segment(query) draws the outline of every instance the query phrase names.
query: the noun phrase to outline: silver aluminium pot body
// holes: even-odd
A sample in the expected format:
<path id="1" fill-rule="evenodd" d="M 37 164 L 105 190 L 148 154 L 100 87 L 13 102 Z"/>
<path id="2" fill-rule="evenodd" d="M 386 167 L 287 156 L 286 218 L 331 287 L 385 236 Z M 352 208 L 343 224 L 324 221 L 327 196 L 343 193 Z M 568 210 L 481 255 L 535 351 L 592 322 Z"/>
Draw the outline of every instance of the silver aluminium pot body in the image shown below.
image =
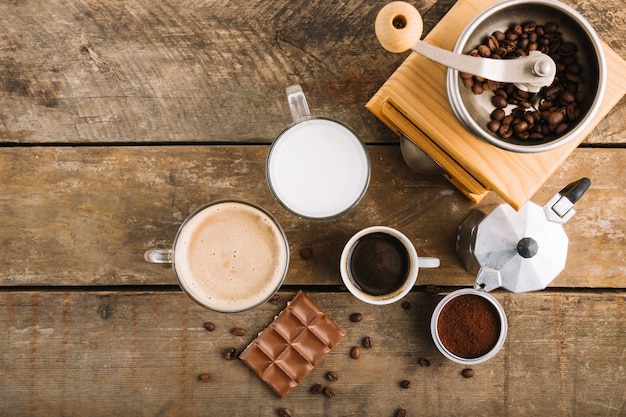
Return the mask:
<path id="1" fill-rule="evenodd" d="M 558 193 L 543 207 L 529 201 L 518 212 L 506 204 L 477 208 L 471 211 L 459 226 L 457 233 L 456 251 L 464 265 L 465 269 L 476 276 L 475 288 L 490 291 L 500 287 L 516 293 L 541 290 L 548 286 L 565 267 L 569 241 L 562 225 L 570 219 L 575 213 L 573 205 L 584 193 L 590 185 L 589 179 L 583 178 L 566 187 Z"/>

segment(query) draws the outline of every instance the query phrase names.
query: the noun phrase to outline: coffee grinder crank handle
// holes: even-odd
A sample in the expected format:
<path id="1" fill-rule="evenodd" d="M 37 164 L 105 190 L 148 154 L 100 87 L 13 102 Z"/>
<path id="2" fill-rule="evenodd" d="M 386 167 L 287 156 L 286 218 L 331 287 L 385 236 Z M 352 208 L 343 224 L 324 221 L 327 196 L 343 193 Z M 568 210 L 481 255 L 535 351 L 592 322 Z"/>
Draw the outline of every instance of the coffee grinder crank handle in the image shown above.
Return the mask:
<path id="1" fill-rule="evenodd" d="M 528 56 L 519 58 L 515 60 L 498 60 L 459 54 L 435 46 L 420 40 L 423 27 L 423 22 L 420 14 L 412 5 L 401 1 L 395 1 L 388 4 L 381 9 L 376 18 L 375 27 L 376 36 L 383 47 L 390 52 L 399 53 L 410 49 L 423 56 L 433 61 L 461 72 L 479 76 L 489 80 L 514 84 L 523 91 L 537 92 L 543 87 L 549 85 L 553 82 L 556 72 L 556 65 L 552 58 L 538 51 L 532 51 Z"/>

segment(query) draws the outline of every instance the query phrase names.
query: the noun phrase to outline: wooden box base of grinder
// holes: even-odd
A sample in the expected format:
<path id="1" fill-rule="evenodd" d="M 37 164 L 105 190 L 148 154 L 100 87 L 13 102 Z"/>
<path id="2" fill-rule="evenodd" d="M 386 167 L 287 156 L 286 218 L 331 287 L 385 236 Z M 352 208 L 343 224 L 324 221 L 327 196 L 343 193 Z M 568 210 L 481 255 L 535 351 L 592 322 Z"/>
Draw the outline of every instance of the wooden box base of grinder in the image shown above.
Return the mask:
<path id="1" fill-rule="evenodd" d="M 446 91 L 446 78 L 447 68 L 412 52 L 365 106 L 397 134 L 407 136 L 445 170 L 444 176 L 472 201 L 477 204 L 489 191 L 493 191 L 514 208 L 518 209 L 529 200 L 621 98 L 626 92 L 626 62 L 603 42 L 608 67 L 607 88 L 602 104 L 594 120 L 578 138 L 550 151 L 535 153 L 518 153 L 504 150 L 488 143 L 471 134 L 455 116 L 448 102 Z M 496 1 L 494 0 L 459 0 L 424 40 L 443 49 L 453 50 L 457 40 L 463 30 L 476 15 Z"/>

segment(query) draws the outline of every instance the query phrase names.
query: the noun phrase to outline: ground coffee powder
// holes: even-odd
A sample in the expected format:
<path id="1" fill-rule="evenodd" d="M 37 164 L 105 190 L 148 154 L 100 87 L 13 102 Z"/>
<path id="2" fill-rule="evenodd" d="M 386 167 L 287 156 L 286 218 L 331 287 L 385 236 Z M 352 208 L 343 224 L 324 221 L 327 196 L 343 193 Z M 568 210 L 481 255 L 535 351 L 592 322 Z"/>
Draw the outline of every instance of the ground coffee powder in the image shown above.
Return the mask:
<path id="1" fill-rule="evenodd" d="M 477 295 L 466 294 L 451 299 L 443 308 L 438 318 L 437 329 L 441 342 L 449 352 L 462 358 L 471 359 L 480 357 L 488 353 L 496 344 L 500 334 L 501 328 L 500 318 L 496 309 L 490 301 Z"/>

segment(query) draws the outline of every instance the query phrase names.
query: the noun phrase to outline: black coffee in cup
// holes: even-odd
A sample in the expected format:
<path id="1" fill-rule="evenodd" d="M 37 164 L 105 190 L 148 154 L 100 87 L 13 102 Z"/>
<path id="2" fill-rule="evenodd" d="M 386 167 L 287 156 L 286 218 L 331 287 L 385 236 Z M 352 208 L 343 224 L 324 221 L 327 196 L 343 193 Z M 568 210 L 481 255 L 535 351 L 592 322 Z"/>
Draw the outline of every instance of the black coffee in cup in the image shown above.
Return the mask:
<path id="1" fill-rule="evenodd" d="M 363 236 L 353 245 L 349 258 L 348 272 L 351 279 L 360 290 L 375 296 L 390 294 L 400 289 L 407 279 L 410 268 L 410 261 L 408 252 L 403 243 L 393 236 L 382 232 L 375 232 Z"/>

